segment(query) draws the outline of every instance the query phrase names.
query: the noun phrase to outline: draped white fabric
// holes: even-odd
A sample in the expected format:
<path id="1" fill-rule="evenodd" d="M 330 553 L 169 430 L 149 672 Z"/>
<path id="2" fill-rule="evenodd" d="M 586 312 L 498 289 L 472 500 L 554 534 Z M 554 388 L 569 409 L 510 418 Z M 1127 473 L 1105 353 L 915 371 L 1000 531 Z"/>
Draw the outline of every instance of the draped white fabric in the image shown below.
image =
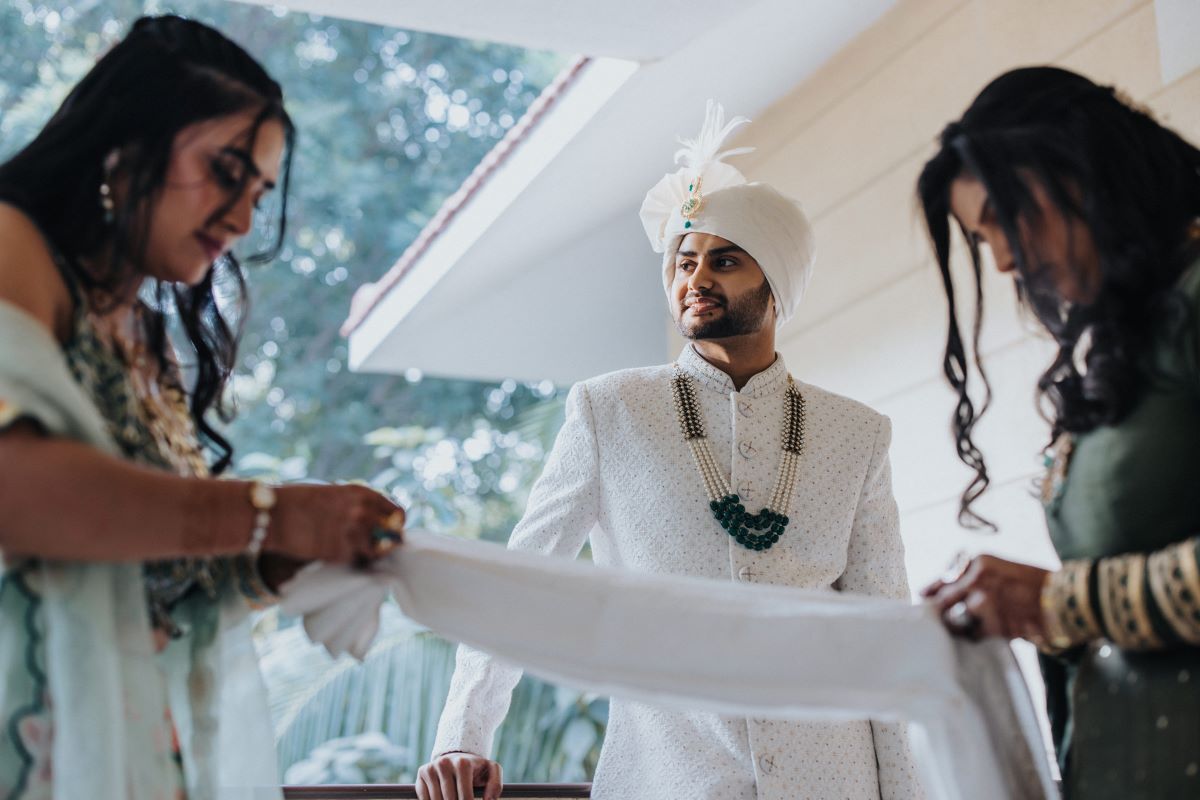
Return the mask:
<path id="1" fill-rule="evenodd" d="M 1055 796 L 1033 709 L 1016 664 L 1004 642 L 965 644 L 953 642 L 927 608 L 890 600 L 621 571 L 511 551 L 497 545 L 444 538 L 413 531 L 404 545 L 369 572 L 323 566 L 305 571 L 284 589 L 284 611 L 304 616 L 309 636 L 334 650 L 362 656 L 376 629 L 379 605 L 390 590 L 407 616 L 444 636 L 482 649 L 553 681 L 605 694 L 666 706 L 766 718 L 907 720 L 911 723 L 913 746 L 929 798 L 1031 798 Z"/>

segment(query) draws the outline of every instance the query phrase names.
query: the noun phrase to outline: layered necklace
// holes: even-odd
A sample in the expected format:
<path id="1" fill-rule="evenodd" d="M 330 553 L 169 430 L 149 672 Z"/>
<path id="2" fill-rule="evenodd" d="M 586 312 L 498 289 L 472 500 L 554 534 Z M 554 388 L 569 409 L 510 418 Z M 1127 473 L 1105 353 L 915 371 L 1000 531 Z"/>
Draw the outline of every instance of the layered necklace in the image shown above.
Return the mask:
<path id="1" fill-rule="evenodd" d="M 1049 505 L 1060 498 L 1063 492 L 1074 449 L 1074 438 L 1071 433 L 1063 432 L 1058 435 L 1043 457 L 1043 461 L 1046 471 L 1041 482 L 1041 500 L 1044 505 Z"/>
<path id="2" fill-rule="evenodd" d="M 121 325 L 116 318 L 89 312 L 89 321 L 96 340 L 120 365 L 127 381 L 127 413 L 139 420 L 163 466 L 178 474 L 193 477 L 207 477 L 209 472 L 192 419 L 185 392 L 174 360 L 169 360 L 167 370 L 159 370 L 157 358 L 148 352 L 140 333 L 144 330 L 143 309 L 139 304 L 135 309 L 132 325 Z M 224 569 L 218 559 L 209 556 L 148 561 L 142 567 L 152 624 L 173 638 L 181 636 L 181 629 L 171 616 L 173 607 L 197 584 L 209 598 L 217 596 Z"/>
<path id="3" fill-rule="evenodd" d="M 159 454 L 177 473 L 197 477 L 206 477 L 209 471 L 199 443 L 185 393 L 179 384 L 179 377 L 170 370 L 161 373 L 138 333 L 131 334 L 121 330 L 111 317 L 103 317 L 93 313 L 90 317 L 93 328 L 124 367 L 140 418 L 157 447 Z M 145 313 L 140 305 L 135 307 L 132 329 L 139 332 L 145 327 L 141 316 Z"/>
<path id="4" fill-rule="evenodd" d="M 789 507 L 804 441 L 805 400 L 789 374 L 784 397 L 784 419 L 781 460 L 776 480 L 767 506 L 753 514 L 747 512 L 738 495 L 734 493 L 717 465 L 707 438 L 691 379 L 677 367 L 671 384 L 682 433 L 690 447 L 708 494 L 712 513 L 725 531 L 739 544 L 748 549 L 761 551 L 770 549 L 785 531 L 790 520 L 784 511 Z"/>

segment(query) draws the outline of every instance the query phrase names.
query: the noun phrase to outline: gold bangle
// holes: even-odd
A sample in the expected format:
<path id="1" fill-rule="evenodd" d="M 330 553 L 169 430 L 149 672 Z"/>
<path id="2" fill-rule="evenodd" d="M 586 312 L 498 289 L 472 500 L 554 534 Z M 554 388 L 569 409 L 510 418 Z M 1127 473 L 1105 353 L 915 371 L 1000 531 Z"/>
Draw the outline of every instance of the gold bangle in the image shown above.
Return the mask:
<path id="1" fill-rule="evenodd" d="M 1077 602 L 1075 623 L 1085 641 L 1102 638 L 1103 630 L 1095 614 L 1091 594 L 1091 574 L 1095 564 L 1089 560 L 1080 560 L 1075 562 L 1071 577 L 1073 582 L 1072 593 Z"/>
<path id="2" fill-rule="evenodd" d="M 1164 644 L 1153 629 L 1145 603 L 1145 555 L 1136 553 L 1101 559 L 1098 564 L 1100 601 L 1102 613 L 1109 638 L 1122 649 L 1138 650 L 1160 649 Z"/>
<path id="3" fill-rule="evenodd" d="M 1151 592 L 1158 608 L 1176 635 L 1183 641 L 1193 645 L 1200 644 L 1200 569 L 1197 565 L 1195 553 L 1196 540 L 1192 539 L 1150 554 L 1148 561 L 1148 573 Z"/>
<path id="4" fill-rule="evenodd" d="M 1200 624 L 1200 566 L 1197 562 L 1195 548 L 1196 540 L 1194 539 L 1177 546 L 1178 560 L 1184 584 L 1190 598 L 1193 624 Z"/>
<path id="5" fill-rule="evenodd" d="M 1049 639 L 1046 646 L 1039 648 L 1050 654 L 1057 654 L 1083 643 L 1100 637 L 1103 633 L 1093 613 L 1090 598 L 1090 576 L 1093 562 L 1085 559 L 1076 559 L 1064 562 L 1060 570 L 1049 575 L 1045 581 L 1040 599 L 1044 623 Z"/>
<path id="6" fill-rule="evenodd" d="M 1121 579 L 1116 572 L 1121 569 L 1121 562 L 1120 558 L 1099 559 L 1096 568 L 1099 572 L 1097 578 L 1096 586 L 1100 594 L 1100 612 L 1104 617 L 1104 629 L 1110 639 L 1117 645 L 1122 645 L 1121 622 L 1117 615 L 1118 598 L 1115 593 L 1116 586 Z"/>
<path id="7" fill-rule="evenodd" d="M 1063 586 L 1066 582 L 1061 580 L 1062 572 L 1047 573 L 1040 594 L 1040 603 L 1042 614 L 1043 625 L 1047 639 L 1042 643 L 1035 642 L 1040 650 L 1051 653 L 1068 649 L 1071 643 L 1062 620 L 1062 606 Z"/>
<path id="8" fill-rule="evenodd" d="M 1145 554 L 1134 554 L 1128 557 L 1129 565 L 1128 583 L 1129 597 L 1131 601 L 1133 620 L 1141 635 L 1142 649 L 1161 649 L 1165 644 L 1154 628 L 1147 606 L 1146 564 L 1147 560 Z"/>

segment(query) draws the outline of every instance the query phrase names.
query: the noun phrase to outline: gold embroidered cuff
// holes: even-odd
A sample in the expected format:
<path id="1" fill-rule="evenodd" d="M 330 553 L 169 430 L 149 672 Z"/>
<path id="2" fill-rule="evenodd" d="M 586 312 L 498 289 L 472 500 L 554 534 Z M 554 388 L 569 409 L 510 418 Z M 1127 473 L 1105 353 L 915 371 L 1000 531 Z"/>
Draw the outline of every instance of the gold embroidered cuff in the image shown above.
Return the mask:
<path id="1" fill-rule="evenodd" d="M 1163 643 L 1153 628 L 1146 604 L 1147 594 L 1145 580 L 1146 557 L 1141 554 L 1134 553 L 1102 559 L 1098 562 L 1098 587 L 1101 611 L 1109 638 L 1121 648 L 1135 650 L 1149 650 L 1163 648 Z"/>
<path id="2" fill-rule="evenodd" d="M 1102 637 L 1103 632 L 1093 612 L 1090 594 L 1090 576 L 1093 562 L 1086 560 L 1070 560 L 1065 562 L 1060 570 L 1049 575 L 1043 585 L 1041 596 L 1044 626 L 1049 640 L 1040 648 L 1044 653 L 1056 654 L 1088 641 Z"/>
<path id="3" fill-rule="evenodd" d="M 1196 539 L 1191 539 L 1151 554 L 1148 560 L 1148 575 L 1151 592 L 1158 609 L 1176 635 L 1185 642 L 1195 645 L 1200 644 L 1200 569 L 1195 556 Z"/>

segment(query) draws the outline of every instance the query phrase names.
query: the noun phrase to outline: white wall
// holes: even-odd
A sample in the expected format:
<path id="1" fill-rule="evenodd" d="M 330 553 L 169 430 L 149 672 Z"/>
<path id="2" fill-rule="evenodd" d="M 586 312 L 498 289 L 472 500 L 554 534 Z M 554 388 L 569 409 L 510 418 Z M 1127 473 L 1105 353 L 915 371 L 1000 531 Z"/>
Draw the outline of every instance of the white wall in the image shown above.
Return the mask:
<path id="1" fill-rule="evenodd" d="M 1200 141 L 1200 69 L 1165 85 L 1161 82 L 1154 2 L 1145 0 L 903 0 L 816 74 L 748 126 L 745 140 L 760 148 L 738 164 L 753 179 L 766 180 L 802 200 L 815 225 L 819 251 L 817 272 L 798 316 L 782 333 L 780 347 L 794 373 L 805 380 L 863 400 L 893 418 L 895 433 L 892 458 L 914 586 L 934 577 L 959 549 L 997 551 L 1047 565 L 1055 562 L 1035 500 L 1030 497 L 1031 481 L 1041 473 L 1040 452 L 1048 432 L 1033 408 L 1034 377 L 1048 362 L 1049 347 L 1015 307 L 1010 281 L 990 270 L 985 280 L 987 311 L 982 348 L 996 394 L 993 408 L 980 425 L 978 440 L 988 459 L 994 485 L 978 508 L 1002 527 L 999 536 L 963 532 L 955 522 L 958 497 L 970 473 L 955 458 L 948 426 L 953 398 L 940 373 L 945 334 L 945 303 L 914 201 L 914 182 L 943 124 L 957 117 L 986 82 L 1011 66 L 1056 63 L 1118 86 L 1191 139 Z"/>

